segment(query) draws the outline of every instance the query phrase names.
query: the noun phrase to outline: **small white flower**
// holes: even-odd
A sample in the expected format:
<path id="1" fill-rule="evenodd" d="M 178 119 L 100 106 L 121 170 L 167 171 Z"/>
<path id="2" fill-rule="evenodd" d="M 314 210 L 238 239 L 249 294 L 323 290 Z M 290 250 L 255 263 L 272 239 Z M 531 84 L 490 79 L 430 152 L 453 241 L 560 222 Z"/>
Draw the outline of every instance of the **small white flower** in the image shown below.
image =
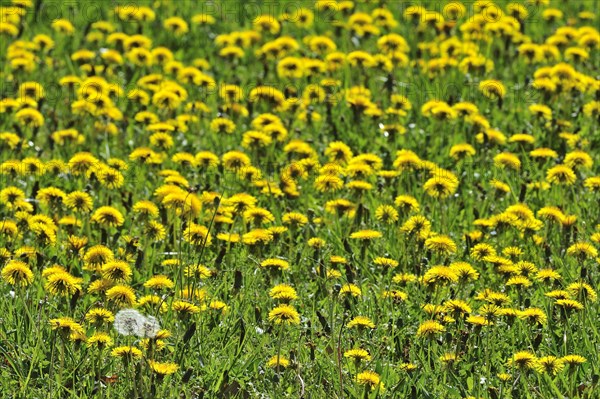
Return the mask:
<path id="1" fill-rule="evenodd" d="M 118 312 L 115 316 L 114 325 L 115 330 L 120 334 L 125 336 L 129 336 L 133 335 L 140 336 L 144 327 L 144 323 L 146 322 L 146 319 L 141 313 L 134 309 L 123 309 Z"/>

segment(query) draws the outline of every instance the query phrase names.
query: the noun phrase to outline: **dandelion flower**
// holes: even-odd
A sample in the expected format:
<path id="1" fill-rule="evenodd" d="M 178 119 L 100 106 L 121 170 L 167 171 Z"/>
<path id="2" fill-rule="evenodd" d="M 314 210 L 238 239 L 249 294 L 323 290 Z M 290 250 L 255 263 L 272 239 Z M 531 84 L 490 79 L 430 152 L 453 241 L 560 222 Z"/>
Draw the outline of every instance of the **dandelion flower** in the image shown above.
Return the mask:
<path id="1" fill-rule="evenodd" d="M 456 363 L 459 359 L 455 353 L 444 353 L 441 357 L 440 355 L 440 360 L 446 367 L 450 367 Z"/>
<path id="2" fill-rule="evenodd" d="M 479 85 L 479 89 L 482 93 L 482 94 L 490 99 L 502 99 L 506 94 L 506 89 L 504 85 L 500 81 L 496 80 L 482 80 Z"/>
<path id="3" fill-rule="evenodd" d="M 536 371 L 543 373 L 547 373 L 552 375 L 556 375 L 556 374 L 564 369 L 565 365 L 563 360 L 554 356 L 544 356 L 539 358 L 535 367 Z"/>
<path id="4" fill-rule="evenodd" d="M 272 309 L 269 313 L 269 320 L 277 324 L 291 325 L 294 324 L 300 324 L 300 318 L 299 314 L 296 309 L 292 306 L 287 304 L 282 304 Z"/>
<path id="5" fill-rule="evenodd" d="M 174 282 L 166 276 L 162 275 L 156 275 L 147 280 L 144 284 L 144 287 L 151 289 L 159 290 L 164 289 L 170 289 L 175 286 Z"/>
<path id="6" fill-rule="evenodd" d="M 522 351 L 515 353 L 508 363 L 510 366 L 514 366 L 521 369 L 533 369 L 537 367 L 537 360 L 536 356 L 532 353 L 527 351 Z"/>
<path id="7" fill-rule="evenodd" d="M 295 289 L 289 285 L 285 284 L 279 284 L 274 287 L 269 291 L 269 295 L 271 298 L 280 300 L 285 302 L 289 302 L 298 298 L 297 294 Z"/>
<path id="8" fill-rule="evenodd" d="M 368 317 L 362 316 L 355 316 L 351 321 L 347 323 L 346 327 L 349 328 L 357 328 L 362 329 L 366 328 L 373 329 L 376 327 L 374 323 Z"/>
<path id="9" fill-rule="evenodd" d="M 566 165 L 558 165 L 551 168 L 547 171 L 546 179 L 549 183 L 556 184 L 561 184 L 570 185 L 574 184 L 577 178 L 572 168 Z"/>
<path id="10" fill-rule="evenodd" d="M 339 293 L 340 296 L 351 295 L 349 296 L 357 297 L 361 296 L 362 292 L 360 288 L 354 284 L 349 283 L 342 286 Z"/>
<path id="11" fill-rule="evenodd" d="M 435 335 L 445 331 L 445 327 L 437 321 L 429 320 L 424 322 L 418 327 L 416 335 L 419 337 L 425 337 L 429 338 Z"/>
<path id="12" fill-rule="evenodd" d="M 381 232 L 373 230 L 362 230 L 354 232 L 353 233 L 349 235 L 351 239 L 355 239 L 363 241 L 369 241 L 375 239 L 380 238 L 383 236 Z"/>
<path id="13" fill-rule="evenodd" d="M 126 359 L 138 359 L 142 358 L 143 354 L 141 350 L 135 347 L 131 346 L 122 346 L 114 348 L 111 352 L 112 357 L 118 357 Z"/>
<path id="14" fill-rule="evenodd" d="M 570 354 L 572 355 L 567 355 L 562 357 L 560 360 L 566 365 L 572 368 L 576 366 L 580 365 L 586 362 L 588 360 L 584 357 L 579 355 Z"/>
<path id="15" fill-rule="evenodd" d="M 567 254 L 578 258 L 583 259 L 590 258 L 590 259 L 598 257 L 598 250 L 590 244 L 581 242 L 571 245 L 567 250 Z"/>
<path id="16" fill-rule="evenodd" d="M 274 356 L 269 359 L 267 363 L 267 367 L 272 368 L 279 368 L 277 367 L 285 368 L 289 367 L 290 363 L 290 361 L 286 358 L 282 356 Z"/>
<path id="17" fill-rule="evenodd" d="M 394 302 L 398 303 L 406 301 L 408 298 L 408 294 L 402 291 L 398 290 L 387 290 L 383 292 L 383 297 L 386 298 L 391 298 Z"/>
<path id="18" fill-rule="evenodd" d="M 84 330 L 82 326 L 69 317 L 59 317 L 61 318 L 51 319 L 49 322 L 52 330 L 58 331 L 60 333 L 66 335 L 64 336 L 69 336 L 74 333 L 79 334 L 83 334 Z"/>
<path id="19" fill-rule="evenodd" d="M 102 206 L 95 211 L 92 216 L 91 219 L 92 222 L 97 223 L 103 227 L 116 227 L 121 226 L 124 222 L 124 218 L 120 211 L 113 207 L 109 206 Z"/>
<path id="20" fill-rule="evenodd" d="M 132 273 L 131 267 L 125 261 L 113 260 L 106 263 L 101 267 L 100 272 L 101 276 L 105 279 L 114 282 L 127 282 L 131 279 Z"/>
<path id="21" fill-rule="evenodd" d="M 352 359 L 356 361 L 367 361 L 367 362 L 371 360 L 371 356 L 367 350 L 361 348 L 357 348 L 355 349 L 351 349 L 344 352 L 344 357 L 347 358 Z"/>
<path id="22" fill-rule="evenodd" d="M 541 309 L 537 308 L 528 308 L 524 310 L 517 313 L 518 317 L 521 319 L 539 324 L 545 324 L 547 320 L 547 316 L 545 312 Z"/>
<path id="23" fill-rule="evenodd" d="M 47 277 L 47 282 L 45 285 L 45 289 L 53 295 L 57 295 L 64 296 L 71 295 L 78 291 L 81 291 L 82 287 L 81 288 L 82 279 L 74 277 L 69 273 L 65 271 L 58 271 L 60 272 L 53 273 Z"/>
<path id="24" fill-rule="evenodd" d="M 135 304 L 136 298 L 135 291 L 130 287 L 126 285 L 117 285 L 113 287 L 106 290 L 106 296 L 109 301 L 114 303 L 118 307 L 124 307 L 131 306 Z"/>
<path id="25" fill-rule="evenodd" d="M 104 324 L 108 323 L 112 323 L 114 320 L 114 314 L 110 311 L 106 309 L 100 308 L 92 308 L 86 313 L 85 318 L 88 322 L 98 327 Z"/>
<path id="26" fill-rule="evenodd" d="M 282 259 L 274 258 L 268 258 L 261 262 L 260 266 L 264 268 L 270 269 L 270 268 L 274 269 L 285 270 L 289 268 L 289 262 L 286 261 Z"/>
<path id="27" fill-rule="evenodd" d="M 584 305 L 578 301 L 566 298 L 562 299 L 558 299 L 556 300 L 555 305 L 563 309 L 568 312 L 575 311 L 583 310 L 584 309 Z"/>
<path id="28" fill-rule="evenodd" d="M 356 382 L 361 385 L 368 387 L 372 390 L 378 389 L 383 392 L 384 386 L 383 382 L 381 382 L 379 374 L 375 372 L 366 370 L 360 373 L 356 377 Z"/>
<path id="29" fill-rule="evenodd" d="M 432 237 L 428 238 L 425 242 L 425 247 L 435 252 L 445 255 L 450 255 L 456 252 L 457 248 L 456 243 L 449 237 L 445 235 L 439 235 Z"/>
<path id="30" fill-rule="evenodd" d="M 592 287 L 592 286 L 584 282 L 574 282 L 576 283 L 569 284 L 566 289 L 570 292 L 572 296 L 581 300 L 587 300 L 593 302 L 597 301 L 597 295 L 596 291 Z"/>
<path id="31" fill-rule="evenodd" d="M 423 284 L 428 285 L 434 285 L 438 283 L 445 284 L 450 283 L 454 283 L 458 281 L 458 276 L 456 272 L 451 267 L 445 266 L 433 266 L 427 271 L 423 277 Z"/>
<path id="32" fill-rule="evenodd" d="M 161 376 L 165 376 L 167 375 L 174 374 L 180 368 L 177 364 L 169 362 L 158 362 L 153 360 L 149 360 L 148 364 L 151 370 L 155 373 Z"/>
<path id="33" fill-rule="evenodd" d="M 384 223 L 389 224 L 393 224 L 398 220 L 399 216 L 398 211 L 393 207 L 389 205 L 380 205 L 376 210 L 375 215 L 376 219 Z"/>
<path id="34" fill-rule="evenodd" d="M 25 262 L 14 260 L 10 260 L 2 270 L 0 274 L 5 281 L 9 284 L 15 286 L 19 286 L 23 287 L 27 286 L 33 282 L 34 276 L 31 270 Z"/>
<path id="35" fill-rule="evenodd" d="M 418 368 L 417 365 L 416 365 L 412 363 L 408 363 L 404 362 L 406 363 L 402 363 L 399 365 L 399 369 L 406 372 L 411 372 L 417 369 Z"/>
<path id="36" fill-rule="evenodd" d="M 102 349 L 113 346 L 113 341 L 111 337 L 107 334 L 102 332 L 95 332 L 92 336 L 87 339 L 87 347 L 95 347 L 99 349 Z"/>
<path id="37" fill-rule="evenodd" d="M 468 323 L 478 327 L 488 326 L 492 324 L 489 320 L 482 316 L 478 315 L 470 315 L 464 320 Z"/>
<path id="38" fill-rule="evenodd" d="M 180 317 L 187 317 L 191 315 L 199 313 L 202 309 L 200 307 L 190 302 L 186 301 L 178 300 L 173 302 L 171 306 L 172 310 L 176 312 Z"/>

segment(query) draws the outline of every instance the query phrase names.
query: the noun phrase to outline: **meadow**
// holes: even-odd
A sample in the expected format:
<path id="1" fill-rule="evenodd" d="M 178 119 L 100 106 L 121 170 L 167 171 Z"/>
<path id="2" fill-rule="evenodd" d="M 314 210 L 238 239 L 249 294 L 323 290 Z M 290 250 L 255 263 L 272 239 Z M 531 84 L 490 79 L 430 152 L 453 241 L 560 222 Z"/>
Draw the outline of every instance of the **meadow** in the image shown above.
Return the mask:
<path id="1" fill-rule="evenodd" d="M 600 158 L 599 6 L 597 1 L 529 0 L 425 1 L 376 0 L 202 1 L 0 0 L 0 398 L 225 398 L 600 399 L 600 322 L 597 290 L 600 279 Z"/>

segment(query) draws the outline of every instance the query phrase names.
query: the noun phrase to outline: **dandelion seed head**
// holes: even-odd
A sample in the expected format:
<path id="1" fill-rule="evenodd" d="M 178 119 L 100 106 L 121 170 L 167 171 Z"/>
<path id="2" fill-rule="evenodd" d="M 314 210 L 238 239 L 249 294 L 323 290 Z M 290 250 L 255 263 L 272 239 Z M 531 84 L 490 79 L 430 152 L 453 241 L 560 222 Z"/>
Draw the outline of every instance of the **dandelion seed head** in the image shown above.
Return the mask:
<path id="1" fill-rule="evenodd" d="M 146 318 L 138 311 L 134 309 L 122 309 L 115 315 L 115 319 L 113 325 L 116 331 L 120 334 L 126 336 L 143 336 L 144 326 L 146 322 Z"/>
<path id="2" fill-rule="evenodd" d="M 140 337 L 149 338 L 155 338 L 160 330 L 160 325 L 158 321 L 155 317 L 151 316 L 147 316 L 143 322 L 142 327 L 140 331 Z"/>

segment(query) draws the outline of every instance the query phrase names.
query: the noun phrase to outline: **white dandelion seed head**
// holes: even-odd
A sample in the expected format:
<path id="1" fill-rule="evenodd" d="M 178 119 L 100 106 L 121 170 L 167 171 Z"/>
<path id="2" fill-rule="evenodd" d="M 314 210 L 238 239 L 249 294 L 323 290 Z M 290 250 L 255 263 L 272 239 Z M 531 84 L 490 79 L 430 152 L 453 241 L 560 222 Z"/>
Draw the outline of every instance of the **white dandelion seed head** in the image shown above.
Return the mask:
<path id="1" fill-rule="evenodd" d="M 134 309 L 123 309 L 118 312 L 115 316 L 113 325 L 116 331 L 120 334 L 125 336 L 129 336 L 134 335 L 139 336 L 143 329 L 146 318 L 138 311 Z"/>
<path id="2" fill-rule="evenodd" d="M 144 321 L 142 327 L 138 336 L 144 338 L 151 338 L 151 339 L 155 338 L 157 334 L 160 329 L 160 325 L 158 321 L 155 317 L 151 316 L 147 316 Z"/>

